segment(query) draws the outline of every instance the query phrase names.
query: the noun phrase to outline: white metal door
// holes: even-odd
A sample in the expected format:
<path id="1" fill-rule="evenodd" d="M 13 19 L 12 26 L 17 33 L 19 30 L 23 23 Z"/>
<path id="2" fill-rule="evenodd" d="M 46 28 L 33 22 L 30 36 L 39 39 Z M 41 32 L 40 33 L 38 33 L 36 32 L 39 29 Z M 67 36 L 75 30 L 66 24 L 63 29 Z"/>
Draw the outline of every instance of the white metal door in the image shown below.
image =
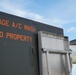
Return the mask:
<path id="1" fill-rule="evenodd" d="M 59 35 L 47 32 L 40 32 L 38 33 L 39 45 L 39 50 L 40 52 L 38 53 L 42 54 L 39 56 L 41 56 L 41 60 L 38 60 L 42 62 L 40 63 L 43 65 L 39 65 L 43 67 L 40 69 L 42 69 L 41 72 L 42 70 L 42 75 L 71 75 L 71 67 L 70 63 L 71 65 L 70 60 L 70 54 L 71 52 L 69 50 L 68 41 L 66 37 Z"/>

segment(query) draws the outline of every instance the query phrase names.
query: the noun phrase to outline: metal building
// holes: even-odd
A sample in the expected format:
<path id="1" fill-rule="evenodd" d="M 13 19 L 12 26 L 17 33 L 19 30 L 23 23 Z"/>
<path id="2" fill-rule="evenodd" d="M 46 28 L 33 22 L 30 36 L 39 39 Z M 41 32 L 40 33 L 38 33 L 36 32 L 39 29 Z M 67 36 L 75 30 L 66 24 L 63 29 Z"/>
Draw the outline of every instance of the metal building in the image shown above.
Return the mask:
<path id="1" fill-rule="evenodd" d="M 76 39 L 72 40 L 70 42 L 70 48 L 72 51 L 71 57 L 72 55 L 72 60 L 73 64 L 76 63 Z"/>

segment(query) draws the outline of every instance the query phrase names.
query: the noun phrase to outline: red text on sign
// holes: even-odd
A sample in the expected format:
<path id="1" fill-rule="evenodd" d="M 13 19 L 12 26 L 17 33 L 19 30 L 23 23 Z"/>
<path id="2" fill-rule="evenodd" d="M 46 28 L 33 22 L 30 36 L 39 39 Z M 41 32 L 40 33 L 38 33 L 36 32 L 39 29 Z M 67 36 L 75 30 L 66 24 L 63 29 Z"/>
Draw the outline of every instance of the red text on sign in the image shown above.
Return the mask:
<path id="1" fill-rule="evenodd" d="M 0 38 L 3 38 L 3 33 L 4 32 L 0 31 Z"/>
<path id="2" fill-rule="evenodd" d="M 19 23 L 12 22 L 12 26 L 13 28 L 17 28 L 22 29 L 22 25 L 23 24 Z"/>
<path id="3" fill-rule="evenodd" d="M 0 20 L 0 25 L 7 26 L 9 26 L 9 20 L 1 19 Z"/>
<path id="4" fill-rule="evenodd" d="M 12 39 L 13 40 L 17 40 L 29 42 L 32 42 L 32 37 L 30 36 L 22 35 L 20 34 L 16 34 L 8 32 L 6 34 L 6 38 Z"/>

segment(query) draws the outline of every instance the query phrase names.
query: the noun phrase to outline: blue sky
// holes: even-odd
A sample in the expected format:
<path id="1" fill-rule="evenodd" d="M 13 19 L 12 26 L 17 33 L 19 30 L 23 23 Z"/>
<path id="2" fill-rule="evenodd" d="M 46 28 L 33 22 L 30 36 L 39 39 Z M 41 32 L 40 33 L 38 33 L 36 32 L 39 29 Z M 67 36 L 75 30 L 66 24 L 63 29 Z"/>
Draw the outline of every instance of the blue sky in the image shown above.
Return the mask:
<path id="1" fill-rule="evenodd" d="M 70 40 L 76 39 L 76 0 L 0 0 L 0 11 L 2 11 L 12 14 L 26 18 L 30 19 L 44 23 L 55 26 L 59 27 L 64 29 L 64 34 L 69 37 L 69 41 Z"/>

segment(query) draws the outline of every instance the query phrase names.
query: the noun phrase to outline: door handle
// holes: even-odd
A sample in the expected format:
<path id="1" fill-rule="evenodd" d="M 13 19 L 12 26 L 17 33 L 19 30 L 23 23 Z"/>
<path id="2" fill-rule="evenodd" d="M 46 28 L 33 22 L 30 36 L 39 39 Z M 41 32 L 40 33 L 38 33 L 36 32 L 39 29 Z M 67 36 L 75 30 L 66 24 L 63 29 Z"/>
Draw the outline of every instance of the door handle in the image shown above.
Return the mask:
<path id="1" fill-rule="evenodd" d="M 34 47 L 30 47 L 29 51 L 30 59 L 31 66 L 34 66 L 34 56 L 35 52 Z"/>

